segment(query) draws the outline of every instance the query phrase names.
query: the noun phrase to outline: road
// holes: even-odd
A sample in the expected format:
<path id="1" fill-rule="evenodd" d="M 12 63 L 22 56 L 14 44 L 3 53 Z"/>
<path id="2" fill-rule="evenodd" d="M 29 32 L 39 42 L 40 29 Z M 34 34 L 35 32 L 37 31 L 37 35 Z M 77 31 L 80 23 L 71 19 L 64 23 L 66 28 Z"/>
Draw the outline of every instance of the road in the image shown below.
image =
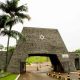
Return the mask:
<path id="1" fill-rule="evenodd" d="M 30 72 L 23 74 L 22 73 L 18 80 L 56 80 L 58 79 L 54 79 L 46 75 L 46 73 L 36 73 L 38 74 L 34 73 L 28 73 Z"/>
<path id="2" fill-rule="evenodd" d="M 47 75 L 48 72 L 52 71 L 51 65 L 27 65 L 26 68 L 27 66 L 26 71 L 26 73 L 20 75 L 19 79 L 17 80 L 57 80 L 59 79 L 55 79 Z M 71 72 L 70 75 L 69 75 L 71 80 L 80 80 L 78 79 L 80 76 L 79 75 L 80 71 L 75 71 L 77 72 Z M 67 80 L 67 78 L 68 74 L 66 73 L 61 73 L 61 76 L 65 78 L 65 80 Z M 58 76 L 58 73 L 56 71 L 56 76 Z"/>
<path id="3" fill-rule="evenodd" d="M 26 65 L 26 71 L 28 71 L 24 74 L 21 74 L 18 80 L 57 80 L 55 79 L 54 79 L 48 76 L 47 73 L 49 71 L 51 71 L 51 64 L 49 62 L 48 65 L 45 63 L 44 64 L 40 64 L 36 65 L 38 64 Z"/>

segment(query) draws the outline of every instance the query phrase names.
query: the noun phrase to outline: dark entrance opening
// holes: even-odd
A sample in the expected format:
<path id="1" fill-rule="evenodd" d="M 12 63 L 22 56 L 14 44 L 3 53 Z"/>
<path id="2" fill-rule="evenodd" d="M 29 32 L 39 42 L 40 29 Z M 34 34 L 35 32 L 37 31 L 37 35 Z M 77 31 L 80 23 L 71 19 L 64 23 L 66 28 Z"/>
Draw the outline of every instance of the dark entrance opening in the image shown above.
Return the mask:
<path id="1" fill-rule="evenodd" d="M 64 70 L 61 63 L 60 62 L 57 55 L 55 54 L 47 54 L 43 53 L 45 54 L 28 54 L 29 58 L 31 56 L 44 56 L 49 57 L 52 65 L 53 70 L 57 72 L 64 72 Z M 20 65 L 20 69 L 21 73 L 26 72 L 26 62 L 21 62 Z"/>
<path id="2" fill-rule="evenodd" d="M 55 54 L 51 54 L 53 55 L 49 55 L 51 62 L 54 68 L 54 71 L 59 72 L 64 72 L 64 70 L 61 63 L 60 62 L 57 55 Z"/>
<path id="3" fill-rule="evenodd" d="M 26 72 L 26 62 L 20 62 L 20 73 L 22 73 Z"/>
<path id="4" fill-rule="evenodd" d="M 75 61 L 75 66 L 78 71 L 80 69 L 79 66 L 79 58 L 76 58 Z"/>

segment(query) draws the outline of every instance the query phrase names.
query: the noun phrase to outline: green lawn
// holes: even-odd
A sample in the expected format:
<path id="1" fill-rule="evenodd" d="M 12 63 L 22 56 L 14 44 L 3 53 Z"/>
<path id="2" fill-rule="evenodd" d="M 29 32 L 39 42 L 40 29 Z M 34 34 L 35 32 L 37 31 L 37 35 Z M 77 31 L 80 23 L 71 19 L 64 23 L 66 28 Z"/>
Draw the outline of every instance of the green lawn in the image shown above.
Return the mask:
<path id="1" fill-rule="evenodd" d="M 1 80 L 15 80 L 15 79 L 17 76 L 17 74 L 9 74 L 8 76 L 1 78 L 0 79 Z"/>
<path id="2" fill-rule="evenodd" d="M 35 63 L 40 62 L 40 63 L 49 61 L 49 58 L 47 57 L 35 56 L 31 57 L 30 57 L 26 59 L 26 62 L 31 63 Z"/>

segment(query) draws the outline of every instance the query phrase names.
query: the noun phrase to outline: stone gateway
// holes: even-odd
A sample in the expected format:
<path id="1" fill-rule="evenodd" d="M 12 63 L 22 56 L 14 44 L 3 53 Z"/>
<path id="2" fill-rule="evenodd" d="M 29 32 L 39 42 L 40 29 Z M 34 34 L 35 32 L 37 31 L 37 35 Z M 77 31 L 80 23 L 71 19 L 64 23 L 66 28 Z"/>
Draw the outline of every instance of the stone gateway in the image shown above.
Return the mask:
<path id="1" fill-rule="evenodd" d="M 26 40 L 26 41 L 19 40 L 17 44 L 16 49 L 13 54 L 11 58 L 10 62 L 8 66 L 8 71 L 14 73 L 18 73 L 25 72 L 26 66 L 25 62 L 27 57 L 32 56 L 48 56 L 50 58 L 52 65 L 53 67 L 54 65 L 54 70 L 57 71 L 62 72 L 60 71 L 65 72 L 67 72 L 71 70 L 72 71 L 76 70 L 74 64 L 75 63 L 70 61 L 70 55 L 69 57 L 67 49 L 57 29 L 52 29 L 38 28 L 24 27 L 22 31 L 22 34 L 25 36 Z M 64 55 L 61 54 L 66 54 L 67 56 L 67 57 Z"/>

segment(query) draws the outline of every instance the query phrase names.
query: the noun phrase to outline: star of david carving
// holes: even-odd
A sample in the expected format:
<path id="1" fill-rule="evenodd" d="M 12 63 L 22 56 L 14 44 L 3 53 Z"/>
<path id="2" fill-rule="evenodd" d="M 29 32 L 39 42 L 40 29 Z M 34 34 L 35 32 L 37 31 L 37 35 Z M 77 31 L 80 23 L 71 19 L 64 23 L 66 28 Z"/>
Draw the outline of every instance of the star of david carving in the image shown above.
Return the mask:
<path id="1" fill-rule="evenodd" d="M 40 37 L 41 40 L 45 39 L 45 36 L 41 34 Z"/>

